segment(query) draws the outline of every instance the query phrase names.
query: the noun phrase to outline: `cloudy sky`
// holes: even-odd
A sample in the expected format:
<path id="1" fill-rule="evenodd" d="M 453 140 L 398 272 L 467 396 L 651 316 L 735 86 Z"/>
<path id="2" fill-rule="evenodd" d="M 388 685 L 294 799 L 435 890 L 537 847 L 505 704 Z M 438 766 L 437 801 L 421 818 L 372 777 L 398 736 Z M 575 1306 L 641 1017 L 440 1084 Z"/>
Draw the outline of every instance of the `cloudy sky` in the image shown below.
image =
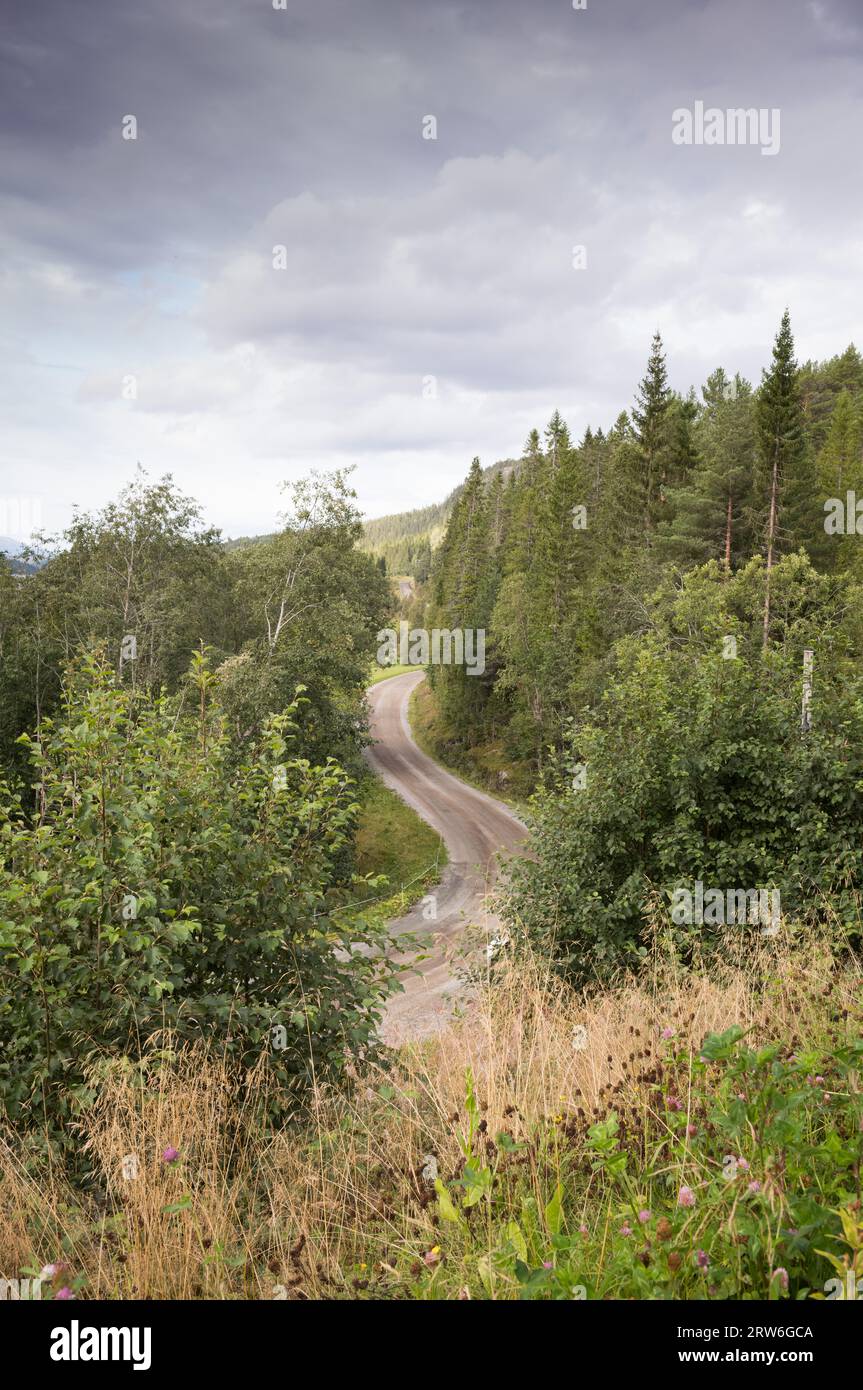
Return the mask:
<path id="1" fill-rule="evenodd" d="M 442 499 L 478 453 L 484 462 L 520 453 L 527 431 L 559 408 L 577 435 L 628 407 L 656 327 L 665 339 L 672 384 L 684 391 L 721 363 L 758 381 L 784 304 L 790 304 L 800 359 L 831 356 L 860 334 L 863 5 L 857 0 L 612 0 L 462 0 L 267 0 L 0 0 L 0 449 L 3 499 L 29 498 L 49 530 L 114 495 L 139 462 L 154 476 L 169 471 L 229 536 L 272 529 L 282 482 L 317 468 L 356 465 L 353 484 L 369 517 Z M 781 149 L 674 144 L 672 112 L 695 105 L 779 109 Z"/>

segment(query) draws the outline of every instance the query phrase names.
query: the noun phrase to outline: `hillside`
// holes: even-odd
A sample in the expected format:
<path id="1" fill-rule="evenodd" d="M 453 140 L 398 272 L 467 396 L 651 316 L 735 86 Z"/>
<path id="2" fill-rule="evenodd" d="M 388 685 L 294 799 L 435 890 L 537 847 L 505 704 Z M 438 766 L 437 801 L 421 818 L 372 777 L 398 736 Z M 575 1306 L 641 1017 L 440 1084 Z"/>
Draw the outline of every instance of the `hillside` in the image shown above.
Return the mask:
<path id="1" fill-rule="evenodd" d="M 465 486 L 462 482 L 441 503 L 369 520 L 364 523 L 364 533 L 360 548 L 385 558 L 389 574 L 409 574 L 423 582 L 428 576 L 431 553 L 441 542 L 454 507 L 460 498 Z M 519 460 L 507 459 L 498 461 L 481 470 L 487 486 L 501 472 L 506 480 L 519 465 Z"/>

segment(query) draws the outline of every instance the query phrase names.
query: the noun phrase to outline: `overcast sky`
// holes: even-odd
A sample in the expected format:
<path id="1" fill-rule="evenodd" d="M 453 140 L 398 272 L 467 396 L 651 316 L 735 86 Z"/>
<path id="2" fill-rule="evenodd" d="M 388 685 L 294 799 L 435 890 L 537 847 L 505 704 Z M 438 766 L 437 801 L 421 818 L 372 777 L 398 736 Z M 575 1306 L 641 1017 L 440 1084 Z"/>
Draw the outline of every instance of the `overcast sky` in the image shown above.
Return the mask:
<path id="1" fill-rule="evenodd" d="M 591 0 L 583 11 L 562 0 L 288 0 L 284 11 L 268 0 L 0 0 L 0 424 L 3 498 L 32 498 L 49 530 L 113 496 L 140 461 L 154 477 L 169 471 L 229 536 L 273 529 L 281 483 L 314 469 L 355 464 L 354 485 L 369 517 L 441 500 L 470 464 L 520 454 L 527 433 L 559 408 L 577 437 L 628 408 L 656 327 L 665 338 L 672 384 L 684 391 L 720 364 L 759 380 L 784 304 L 790 305 L 800 360 L 839 353 L 860 331 L 863 4 L 858 0 Z M 773 157 L 756 145 L 675 145 L 672 112 L 701 100 L 708 106 L 779 108 L 781 147 Z M 138 139 L 123 139 L 124 117 L 135 116 Z M 573 246 L 585 247 L 586 269 L 573 267 Z M 274 268 L 273 247 L 286 247 L 285 269 Z M 434 116 L 437 139 L 422 138 L 428 116 Z"/>

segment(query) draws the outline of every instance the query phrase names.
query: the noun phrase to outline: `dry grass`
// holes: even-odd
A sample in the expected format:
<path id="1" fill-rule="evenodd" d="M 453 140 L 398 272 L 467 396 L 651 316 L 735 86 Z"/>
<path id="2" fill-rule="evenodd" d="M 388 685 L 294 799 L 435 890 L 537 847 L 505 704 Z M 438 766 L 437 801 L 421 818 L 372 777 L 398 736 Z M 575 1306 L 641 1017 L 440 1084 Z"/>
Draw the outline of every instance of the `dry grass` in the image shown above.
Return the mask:
<path id="1" fill-rule="evenodd" d="M 836 969 L 828 952 L 767 951 L 744 968 L 689 975 L 660 962 L 643 979 L 583 1000 L 532 964 L 503 965 L 492 986 L 480 990 L 466 1015 L 436 1040 L 400 1049 L 391 1071 L 362 1076 L 351 1099 L 319 1093 L 305 1122 L 272 1134 L 260 1120 L 269 1080 L 263 1068 L 242 1086 L 217 1057 L 190 1050 L 139 1068 L 116 1063 L 94 1083 L 97 1099 L 80 1124 L 80 1144 L 93 1166 L 94 1182 L 86 1198 L 55 1168 L 27 1163 L 10 1135 L 0 1146 L 0 1274 L 9 1277 L 59 1259 L 67 1261 L 66 1283 L 78 1277 L 83 1298 L 236 1298 L 405 1297 L 404 1269 L 435 1242 L 438 1215 L 421 1172 L 425 1155 L 433 1154 L 444 1179 L 459 1169 L 466 1069 L 471 1068 L 489 1135 L 507 1127 L 517 1134 L 554 1115 L 599 1110 L 608 1088 L 632 1078 L 634 1053 L 654 1052 L 659 1029 L 669 1027 L 696 1052 L 705 1034 L 740 1023 L 759 1041 L 778 1039 L 794 1047 L 824 1038 L 826 1016 L 859 1009 L 859 974 Z M 137 1157 L 138 1177 L 123 1179 L 123 1159 Z M 160 1157 L 170 1145 L 181 1152 L 173 1165 Z M 585 1047 L 572 1046 L 581 1028 L 586 1031 Z"/>

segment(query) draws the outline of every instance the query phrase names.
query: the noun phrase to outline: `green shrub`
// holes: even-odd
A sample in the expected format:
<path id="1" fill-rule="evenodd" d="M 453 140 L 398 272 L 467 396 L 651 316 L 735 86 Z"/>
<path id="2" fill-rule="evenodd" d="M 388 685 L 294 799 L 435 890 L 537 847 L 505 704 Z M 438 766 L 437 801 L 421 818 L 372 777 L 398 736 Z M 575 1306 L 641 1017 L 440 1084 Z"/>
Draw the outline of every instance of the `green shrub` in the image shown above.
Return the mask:
<path id="1" fill-rule="evenodd" d="M 283 1085 L 272 1090 L 282 1109 L 314 1081 L 342 1074 L 350 1057 L 372 1048 L 381 1004 L 395 985 L 393 969 L 382 956 L 387 933 L 356 920 L 341 928 L 330 915 L 337 861 L 352 834 L 357 809 L 351 781 L 334 762 L 315 767 L 291 751 L 299 703 L 267 721 L 258 747 L 238 761 L 227 740 L 226 721 L 212 695 L 213 675 L 199 654 L 190 673 L 193 699 L 157 697 L 123 688 L 98 656 L 85 657 L 67 678 L 61 718 L 43 722 L 37 739 L 22 738 L 31 755 L 38 810 L 30 815 L 7 789 L 0 806 L 0 1102 L 11 1120 L 56 1131 L 87 1098 L 84 1065 L 95 1055 L 139 1055 L 147 1039 L 166 1027 L 180 1040 L 203 1039 L 250 1067 L 266 1052 Z"/>
<path id="2" fill-rule="evenodd" d="M 503 908 L 578 983 L 636 965 L 650 944 L 650 918 L 664 922 L 683 957 L 722 944 L 724 933 L 741 934 L 748 926 L 675 925 L 669 912 L 676 889 L 694 891 L 696 882 L 722 890 L 778 889 L 784 918 L 808 924 L 830 920 L 859 937 L 863 860 L 863 687 L 852 667 L 847 669 L 825 642 L 817 654 L 810 731 L 801 734 L 802 651 L 812 627 L 788 621 L 789 644 L 763 652 L 742 632 L 737 658 L 725 659 L 723 633 L 734 633 L 734 608 L 751 577 L 746 570 L 722 592 L 723 605 L 713 612 L 704 596 L 702 571 L 679 597 L 670 617 L 649 635 L 619 644 L 617 670 L 597 711 L 572 724 L 565 752 L 553 762 L 533 803 L 535 856 L 518 866 L 514 892 Z M 792 556 L 776 580 L 799 585 L 800 561 Z M 574 785 L 577 766 L 584 768 L 582 788 Z M 808 621 L 827 622 L 822 607 Z"/>

